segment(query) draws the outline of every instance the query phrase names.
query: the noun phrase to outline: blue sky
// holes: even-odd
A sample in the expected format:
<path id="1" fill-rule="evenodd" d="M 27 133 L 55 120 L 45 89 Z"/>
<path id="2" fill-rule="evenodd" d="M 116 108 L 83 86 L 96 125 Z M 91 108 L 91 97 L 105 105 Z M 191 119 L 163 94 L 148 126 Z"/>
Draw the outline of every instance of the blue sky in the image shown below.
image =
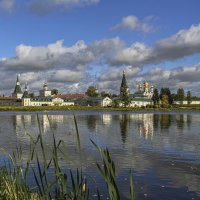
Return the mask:
<path id="1" fill-rule="evenodd" d="M 0 0 L 0 63 L 1 73 L 0 94 L 10 94 L 14 88 L 16 74 L 20 74 L 22 86 L 27 82 L 31 91 L 37 91 L 41 86 L 44 80 L 48 81 L 50 89 L 56 87 L 63 93 L 71 93 L 84 92 L 89 85 L 96 84 L 101 92 L 104 90 L 113 93 L 118 93 L 122 71 L 125 70 L 131 91 L 134 92 L 137 85 L 142 81 L 146 80 L 154 84 L 158 88 L 166 86 L 175 91 L 180 87 L 184 87 L 187 90 L 191 90 L 193 94 L 200 95 L 199 89 L 200 65 L 200 15 L 199 10 L 200 4 L 199 0 L 122 0 L 29 0 Z"/>

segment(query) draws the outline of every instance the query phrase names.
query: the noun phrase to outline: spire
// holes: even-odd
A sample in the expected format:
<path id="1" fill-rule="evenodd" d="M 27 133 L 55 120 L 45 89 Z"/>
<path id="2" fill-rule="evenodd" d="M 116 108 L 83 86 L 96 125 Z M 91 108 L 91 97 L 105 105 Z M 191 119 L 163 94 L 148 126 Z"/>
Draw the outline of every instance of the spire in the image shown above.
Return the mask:
<path id="1" fill-rule="evenodd" d="M 17 76 L 16 85 L 17 85 L 21 84 L 19 82 L 19 73 Z"/>
<path id="2" fill-rule="evenodd" d="M 25 85 L 25 90 L 23 94 L 22 98 L 30 98 L 29 93 L 28 95 L 28 91 L 27 82 Z"/>
<path id="3" fill-rule="evenodd" d="M 14 91 L 12 95 L 13 96 L 19 98 L 20 98 L 20 95 L 21 97 L 23 93 L 22 92 L 20 85 L 19 79 L 19 75 L 17 75 L 16 83 Z"/>
<path id="4" fill-rule="evenodd" d="M 125 71 L 123 71 L 122 79 L 121 86 L 122 87 L 127 87 L 128 89 L 127 81 L 126 80 Z"/>
<path id="5" fill-rule="evenodd" d="M 28 91 L 28 86 L 26 82 L 25 87 L 25 91 Z"/>
<path id="6" fill-rule="evenodd" d="M 125 93 L 123 92 L 127 93 L 128 96 L 129 94 L 129 89 L 126 78 L 125 73 L 125 71 L 123 71 L 122 80 L 120 90 L 120 95 L 123 96 L 121 95 Z"/>
<path id="7" fill-rule="evenodd" d="M 43 84 L 43 89 L 46 90 L 48 90 L 47 82 L 45 80 Z"/>

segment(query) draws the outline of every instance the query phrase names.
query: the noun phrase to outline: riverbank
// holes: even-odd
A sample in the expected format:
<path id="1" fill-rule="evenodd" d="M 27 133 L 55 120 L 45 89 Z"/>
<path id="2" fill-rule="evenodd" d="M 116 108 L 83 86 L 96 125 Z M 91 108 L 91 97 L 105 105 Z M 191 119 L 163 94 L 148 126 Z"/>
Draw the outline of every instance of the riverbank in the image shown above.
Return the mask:
<path id="1" fill-rule="evenodd" d="M 199 111 L 200 109 L 200 105 L 183 105 L 185 106 L 180 105 L 180 106 L 165 108 L 139 108 L 131 107 L 133 108 L 127 107 L 109 107 L 91 106 L 32 106 L 28 107 L 20 106 L 13 107 L 15 106 L 2 106 L 0 107 L 0 111 L 25 111 L 29 112 L 36 111 L 57 110 L 98 110 L 113 111 L 111 110 L 118 111 L 141 111 L 139 110 L 146 111 L 161 111 L 180 110 L 195 110 Z"/>

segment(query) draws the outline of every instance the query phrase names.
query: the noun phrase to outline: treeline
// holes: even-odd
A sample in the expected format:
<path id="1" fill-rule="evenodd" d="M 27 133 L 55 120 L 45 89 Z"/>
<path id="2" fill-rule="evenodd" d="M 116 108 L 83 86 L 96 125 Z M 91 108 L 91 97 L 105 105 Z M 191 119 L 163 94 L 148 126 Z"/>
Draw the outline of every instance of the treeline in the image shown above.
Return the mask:
<path id="1" fill-rule="evenodd" d="M 154 89 L 154 93 L 152 99 L 154 103 L 154 106 L 168 107 L 169 106 L 173 104 L 174 104 L 175 101 L 177 101 L 180 103 L 178 104 L 183 104 L 183 101 L 187 101 L 188 104 L 195 100 L 200 100 L 200 98 L 199 98 L 195 96 L 193 97 L 190 91 L 185 92 L 183 88 L 179 88 L 176 93 L 171 93 L 170 89 L 168 88 L 161 88 L 160 92 L 159 93 L 158 89 Z"/>

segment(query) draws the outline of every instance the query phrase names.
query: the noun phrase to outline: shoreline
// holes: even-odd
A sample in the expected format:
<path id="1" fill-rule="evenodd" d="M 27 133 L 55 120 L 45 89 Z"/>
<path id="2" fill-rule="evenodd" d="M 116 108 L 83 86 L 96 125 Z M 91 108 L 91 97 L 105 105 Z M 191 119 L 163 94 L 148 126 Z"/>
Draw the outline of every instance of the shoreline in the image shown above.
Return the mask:
<path id="1" fill-rule="evenodd" d="M 196 106 L 192 107 L 193 106 L 183 107 L 179 107 L 161 108 L 140 108 L 116 107 L 118 108 L 112 107 L 103 107 L 89 106 L 91 107 L 83 106 L 59 106 L 61 107 L 55 106 L 32 106 L 28 107 L 20 106 L 13 107 L 15 106 L 4 106 L 0 107 L 0 112 L 11 111 L 25 111 L 29 112 L 38 111 L 64 111 L 68 110 L 70 111 L 77 110 L 100 111 L 98 110 L 105 111 L 200 111 L 200 106 Z"/>

